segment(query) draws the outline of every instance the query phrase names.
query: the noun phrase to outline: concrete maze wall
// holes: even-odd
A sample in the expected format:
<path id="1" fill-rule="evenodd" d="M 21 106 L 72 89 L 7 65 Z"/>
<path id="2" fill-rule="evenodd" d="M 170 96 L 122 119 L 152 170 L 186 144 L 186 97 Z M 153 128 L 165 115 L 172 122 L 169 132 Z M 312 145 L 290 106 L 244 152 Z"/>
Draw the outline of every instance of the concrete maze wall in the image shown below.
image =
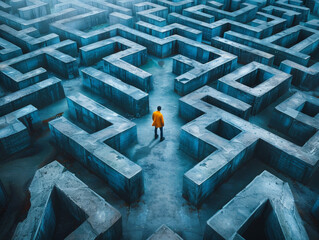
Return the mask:
<path id="1" fill-rule="evenodd" d="M 127 0 L 54 0 L 1 0 L 0 8 L 0 239 L 218 239 L 319 239 L 319 36 L 319 0 L 262 0 L 218 0 L 214 1 L 194 0 Z M 158 105 L 162 106 L 165 123 L 163 141 L 154 138 L 151 115 Z"/>

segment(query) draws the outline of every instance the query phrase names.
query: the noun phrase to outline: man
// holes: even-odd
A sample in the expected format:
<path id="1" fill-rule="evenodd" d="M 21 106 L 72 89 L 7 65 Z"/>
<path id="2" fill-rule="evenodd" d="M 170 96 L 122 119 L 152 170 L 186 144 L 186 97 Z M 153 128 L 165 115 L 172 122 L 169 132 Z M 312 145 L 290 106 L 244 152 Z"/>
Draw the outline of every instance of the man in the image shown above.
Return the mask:
<path id="1" fill-rule="evenodd" d="M 155 139 L 159 138 L 158 137 L 157 130 L 157 128 L 160 128 L 160 132 L 161 136 L 160 137 L 160 141 L 162 141 L 166 138 L 163 137 L 163 133 L 164 119 L 162 113 L 160 112 L 161 110 L 161 106 L 158 106 L 157 109 L 157 111 L 153 112 L 152 119 L 153 119 L 153 123 L 152 126 L 155 126 Z"/>

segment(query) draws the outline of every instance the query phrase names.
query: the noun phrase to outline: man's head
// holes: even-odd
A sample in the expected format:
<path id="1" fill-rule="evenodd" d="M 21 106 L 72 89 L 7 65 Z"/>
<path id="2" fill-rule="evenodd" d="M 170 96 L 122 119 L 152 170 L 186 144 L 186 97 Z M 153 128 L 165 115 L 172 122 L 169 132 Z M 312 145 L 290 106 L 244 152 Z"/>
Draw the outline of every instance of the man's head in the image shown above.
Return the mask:
<path id="1" fill-rule="evenodd" d="M 159 112 L 161 110 L 161 106 L 158 106 L 157 109 Z"/>

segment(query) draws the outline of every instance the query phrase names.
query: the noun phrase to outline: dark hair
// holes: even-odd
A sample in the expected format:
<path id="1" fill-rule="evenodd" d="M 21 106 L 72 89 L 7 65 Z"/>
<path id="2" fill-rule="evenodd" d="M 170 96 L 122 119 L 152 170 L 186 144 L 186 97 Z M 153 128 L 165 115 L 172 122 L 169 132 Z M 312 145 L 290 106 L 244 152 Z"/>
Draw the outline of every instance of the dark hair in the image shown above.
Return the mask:
<path id="1" fill-rule="evenodd" d="M 161 110 L 161 106 L 158 106 L 157 109 L 159 112 Z"/>

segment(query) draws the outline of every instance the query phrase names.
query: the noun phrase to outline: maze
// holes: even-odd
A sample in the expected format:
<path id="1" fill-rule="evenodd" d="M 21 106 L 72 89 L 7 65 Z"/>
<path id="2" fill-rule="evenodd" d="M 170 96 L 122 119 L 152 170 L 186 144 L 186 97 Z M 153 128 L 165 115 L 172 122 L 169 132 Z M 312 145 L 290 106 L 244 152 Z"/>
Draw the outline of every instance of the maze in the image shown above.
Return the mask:
<path id="1" fill-rule="evenodd" d="M 18 225 L 13 237 L 13 239 L 30 239 L 34 238 L 41 239 L 58 238 L 75 239 L 93 239 L 97 238 L 106 239 L 119 239 L 121 232 L 121 217 L 120 213 L 106 202 L 72 174 L 64 169 L 65 168 L 55 161 L 37 171 L 29 188 L 32 204 L 27 217 L 23 222 Z M 69 227 L 79 226 L 69 235 L 63 227 L 67 218 L 74 224 Z M 53 231 L 56 229 L 61 231 Z"/>
<path id="2" fill-rule="evenodd" d="M 217 213 L 211 218 L 207 222 L 205 233 L 205 239 L 218 238 L 230 239 L 232 237 L 242 239 L 246 239 L 250 237 L 252 232 L 249 228 L 249 221 L 256 221 L 261 218 L 265 221 L 265 228 L 268 236 L 274 239 L 283 239 L 287 238 L 296 239 L 308 239 L 307 235 L 301 223 L 299 214 L 295 208 L 292 194 L 288 184 L 282 181 L 269 173 L 265 171 L 254 179 L 248 186 L 239 193 Z M 239 208 L 237 212 L 241 212 L 240 216 L 237 215 L 236 208 Z"/>
<path id="3" fill-rule="evenodd" d="M 309 0 L 99 0 L 0 0 L 0 239 L 150 239 L 208 239 L 269 239 L 314 240 L 319 238 L 319 1 Z M 165 123 L 163 129 L 165 141 L 155 140 L 151 114 L 161 105 Z"/>

